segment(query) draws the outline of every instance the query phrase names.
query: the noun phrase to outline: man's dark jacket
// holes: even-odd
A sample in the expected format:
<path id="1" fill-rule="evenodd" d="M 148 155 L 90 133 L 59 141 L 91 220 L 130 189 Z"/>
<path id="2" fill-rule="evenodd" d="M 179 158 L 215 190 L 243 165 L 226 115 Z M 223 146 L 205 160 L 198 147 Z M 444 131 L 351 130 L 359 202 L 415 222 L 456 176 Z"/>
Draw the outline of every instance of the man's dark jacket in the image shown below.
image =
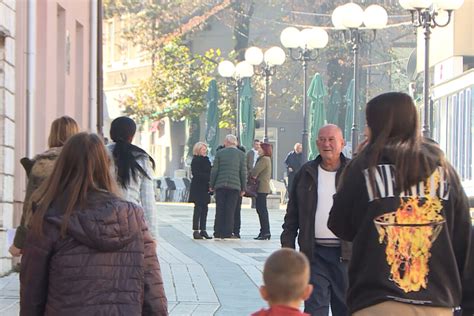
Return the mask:
<path id="1" fill-rule="evenodd" d="M 295 242 L 297 235 L 300 250 L 312 261 L 315 238 L 315 217 L 317 204 L 318 180 L 318 167 L 322 161 L 321 155 L 317 158 L 304 164 L 295 176 L 293 189 L 290 194 L 287 210 L 284 220 L 283 229 L 281 236 L 281 243 L 282 247 L 295 248 Z M 342 255 L 342 259 L 349 260 L 351 255 L 350 244 L 341 240 Z M 340 156 L 341 165 L 336 174 L 336 185 L 337 187 L 342 171 L 349 161 L 342 153 Z"/>
<path id="2" fill-rule="evenodd" d="M 291 172 L 298 172 L 301 167 L 303 163 L 303 157 L 302 153 L 296 153 L 295 151 L 291 151 L 287 156 L 285 160 L 285 165 L 286 163 L 287 169 L 292 167 L 293 171 Z"/>

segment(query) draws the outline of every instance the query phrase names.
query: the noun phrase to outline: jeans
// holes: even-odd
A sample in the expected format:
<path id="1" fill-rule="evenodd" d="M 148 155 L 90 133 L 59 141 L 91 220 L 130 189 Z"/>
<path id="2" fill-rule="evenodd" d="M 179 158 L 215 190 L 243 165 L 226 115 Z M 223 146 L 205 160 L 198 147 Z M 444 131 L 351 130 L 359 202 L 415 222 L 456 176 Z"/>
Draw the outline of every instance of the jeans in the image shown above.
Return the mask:
<path id="1" fill-rule="evenodd" d="M 348 282 L 347 261 L 341 261 L 341 247 L 328 247 L 315 244 L 314 248 L 313 257 L 310 262 L 311 270 L 310 282 L 314 288 L 312 294 L 305 302 L 305 312 L 313 316 L 327 316 L 329 313 L 329 306 L 331 306 L 332 316 L 344 316 L 348 315 L 348 310 L 345 303 L 346 293 L 348 286 Z"/>
<path id="2" fill-rule="evenodd" d="M 256 203 L 256 210 L 259 218 L 260 226 L 260 236 L 270 235 L 269 217 L 268 213 L 267 204 L 267 193 L 259 193 L 257 194 Z"/>
<path id="3" fill-rule="evenodd" d="M 198 230 L 205 231 L 206 229 L 206 225 L 208 210 L 208 204 L 201 204 L 195 203 L 194 207 L 193 216 L 193 230 Z"/>
<path id="4" fill-rule="evenodd" d="M 234 224 L 234 215 L 237 203 L 240 196 L 240 192 L 239 190 L 220 188 L 222 189 L 216 189 L 216 210 L 214 228 L 214 236 L 218 238 L 224 238 L 231 237 L 233 232 Z"/>

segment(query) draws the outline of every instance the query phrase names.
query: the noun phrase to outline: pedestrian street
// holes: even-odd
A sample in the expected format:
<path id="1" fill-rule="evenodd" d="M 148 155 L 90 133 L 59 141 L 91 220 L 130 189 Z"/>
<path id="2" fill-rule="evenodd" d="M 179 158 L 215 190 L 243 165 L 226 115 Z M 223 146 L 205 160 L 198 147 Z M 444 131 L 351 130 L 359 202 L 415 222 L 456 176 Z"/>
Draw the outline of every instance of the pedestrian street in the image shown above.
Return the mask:
<path id="1" fill-rule="evenodd" d="M 192 240 L 192 217 L 193 205 L 181 203 L 158 203 L 157 208 L 159 223 L 159 231 L 157 251 L 159 256 L 170 315 L 224 315 L 228 316 L 237 315 L 248 315 L 267 305 L 260 297 L 258 289 L 262 282 L 261 273 L 265 259 L 275 250 L 280 248 L 279 236 L 285 212 L 283 208 L 279 210 L 269 210 L 270 223 L 272 238 L 268 241 L 257 241 L 252 239 L 258 235 L 259 225 L 258 218 L 255 210 L 244 204 L 242 208 L 242 219 L 241 240 Z M 18 274 L 12 274 L 6 277 L 0 278 L 0 315 L 5 316 L 18 315 L 19 307 L 19 287 Z M 212 234 L 215 208 L 215 204 L 210 204 L 207 224 L 208 232 Z"/>
<path id="2" fill-rule="evenodd" d="M 160 226 L 158 250 L 165 286 L 165 290 L 168 298 L 170 315 L 248 315 L 266 305 L 259 295 L 258 288 L 262 282 L 261 272 L 265 260 L 269 254 L 280 247 L 279 236 L 285 210 L 269 210 L 272 235 L 271 241 L 256 241 L 252 239 L 258 235 L 259 225 L 256 211 L 244 204 L 242 208 L 242 219 L 241 240 L 193 240 L 191 226 L 193 208 L 191 204 L 158 204 Z M 211 204 L 209 209 L 208 226 L 208 232 L 212 233 L 215 205 Z"/>

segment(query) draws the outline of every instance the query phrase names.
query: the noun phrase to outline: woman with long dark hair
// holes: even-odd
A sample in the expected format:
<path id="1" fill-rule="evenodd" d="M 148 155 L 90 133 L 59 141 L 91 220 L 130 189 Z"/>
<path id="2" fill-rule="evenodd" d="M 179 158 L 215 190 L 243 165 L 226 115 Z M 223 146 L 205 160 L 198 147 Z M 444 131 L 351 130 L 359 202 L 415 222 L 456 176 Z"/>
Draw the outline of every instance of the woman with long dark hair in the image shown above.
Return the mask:
<path id="1" fill-rule="evenodd" d="M 191 164 L 191 169 L 192 177 L 190 190 L 189 201 L 194 203 L 193 220 L 193 239 L 213 239 L 208 234 L 206 230 L 206 225 L 208 209 L 208 204 L 210 203 L 209 184 L 210 179 L 211 163 L 207 155 L 207 151 L 208 149 L 206 144 L 202 142 L 197 142 L 193 148 L 193 158 Z"/>
<path id="2" fill-rule="evenodd" d="M 156 210 L 155 209 L 155 196 L 153 180 L 153 170 L 155 167 L 155 162 L 144 150 L 132 144 L 131 143 L 134 137 L 136 130 L 136 125 L 134 121 L 127 117 L 118 117 L 112 121 L 110 129 L 110 137 L 114 143 L 108 145 L 108 149 L 112 154 L 115 165 L 115 169 L 116 179 L 122 192 L 124 198 L 129 201 L 136 203 L 142 206 L 145 212 L 145 217 L 148 223 L 152 235 L 156 235 L 158 227 Z"/>
<path id="3" fill-rule="evenodd" d="M 21 162 L 27 172 L 28 179 L 24 201 L 20 225 L 17 227 L 13 244 L 9 250 L 13 256 L 17 256 L 21 255 L 21 251 L 24 246 L 26 236 L 30 220 L 32 214 L 28 209 L 29 201 L 32 194 L 49 176 L 52 172 L 56 161 L 60 153 L 63 146 L 69 138 L 79 132 L 79 128 L 75 120 L 68 116 L 63 116 L 54 120 L 51 125 L 50 133 L 48 139 L 48 150 L 36 156 L 32 159 L 22 158 Z"/>
<path id="4" fill-rule="evenodd" d="M 254 240 L 269 240 L 271 237 L 267 204 L 267 195 L 271 193 L 270 184 L 271 172 L 272 166 L 271 162 L 272 152 L 272 146 L 267 143 L 261 143 L 258 152 L 259 157 L 254 167 L 251 172 L 251 176 L 257 179 L 259 183 L 258 184 L 256 202 L 256 210 L 259 218 L 260 226 L 260 233 Z"/>
<path id="5" fill-rule="evenodd" d="M 110 160 L 102 140 L 96 134 L 80 133 L 70 138 L 62 150 L 51 175 L 33 194 L 28 207 L 34 210 L 21 264 L 20 283 L 20 315 L 167 315 L 167 302 L 164 292 L 159 263 L 156 253 L 156 246 L 147 228 L 142 207 L 118 197 L 118 188 L 110 172 Z"/>
<path id="6" fill-rule="evenodd" d="M 392 92 L 379 95 L 368 102 L 366 109 L 366 118 L 368 129 L 368 138 L 365 146 L 346 168 L 335 196 L 328 223 L 329 228 L 340 238 L 353 242 L 353 251 L 349 269 L 349 285 L 347 302 L 352 315 L 358 316 L 381 315 L 453 315 L 453 308 L 461 306 L 467 316 L 474 312 L 474 285 L 472 281 L 474 268 L 471 235 L 472 230 L 468 202 L 457 175 L 437 145 L 422 138 L 420 134 L 417 111 L 411 97 L 403 93 Z"/>

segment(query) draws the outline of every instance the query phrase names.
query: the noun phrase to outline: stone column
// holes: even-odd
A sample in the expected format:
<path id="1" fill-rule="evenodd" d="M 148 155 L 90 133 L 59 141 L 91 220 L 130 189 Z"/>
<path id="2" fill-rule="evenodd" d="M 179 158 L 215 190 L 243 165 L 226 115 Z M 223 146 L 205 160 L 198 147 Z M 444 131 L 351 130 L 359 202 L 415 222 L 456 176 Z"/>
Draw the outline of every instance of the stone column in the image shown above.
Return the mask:
<path id="1" fill-rule="evenodd" d="M 7 231 L 13 227 L 13 208 L 14 168 L 15 124 L 15 0 L 4 1 L 0 0 L 0 276 L 11 270 L 12 264 L 12 260 L 8 253 L 7 244 Z"/>

